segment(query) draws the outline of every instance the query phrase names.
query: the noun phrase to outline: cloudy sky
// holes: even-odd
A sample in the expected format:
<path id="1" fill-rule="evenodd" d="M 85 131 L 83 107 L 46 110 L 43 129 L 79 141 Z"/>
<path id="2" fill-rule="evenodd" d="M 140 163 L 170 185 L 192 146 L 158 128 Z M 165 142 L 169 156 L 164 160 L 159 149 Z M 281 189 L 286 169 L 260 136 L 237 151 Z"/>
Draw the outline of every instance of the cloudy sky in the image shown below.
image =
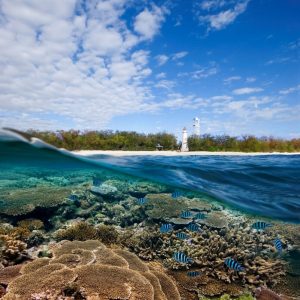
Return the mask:
<path id="1" fill-rule="evenodd" d="M 200 116 L 202 133 L 241 135 L 241 134 L 270 135 L 289 138 L 300 137 L 300 1 L 294 0 L 152 0 L 0 0 L 0 125 L 23 129 L 92 129 L 135 130 L 141 132 L 156 132 L 164 130 L 178 134 L 184 125 L 191 130 L 192 117 Z"/>

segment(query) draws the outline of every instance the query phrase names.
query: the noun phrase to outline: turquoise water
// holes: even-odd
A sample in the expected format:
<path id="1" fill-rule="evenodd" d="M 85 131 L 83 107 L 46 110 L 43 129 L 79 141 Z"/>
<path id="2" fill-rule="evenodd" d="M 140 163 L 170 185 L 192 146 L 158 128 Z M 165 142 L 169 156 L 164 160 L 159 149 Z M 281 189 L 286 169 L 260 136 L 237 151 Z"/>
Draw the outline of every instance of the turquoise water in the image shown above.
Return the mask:
<path id="1" fill-rule="evenodd" d="M 300 155 L 240 156 L 188 156 L 183 157 L 147 156 L 118 157 L 95 155 L 79 159 L 67 152 L 63 152 L 36 141 L 31 144 L 17 136 L 10 136 L 10 140 L 2 134 L 0 153 L 1 180 L 0 187 L 5 188 L 5 182 L 14 175 L 15 184 L 20 174 L 33 178 L 35 174 L 39 174 L 37 178 L 64 177 L 69 177 L 70 185 L 76 178 L 76 173 L 85 173 L 85 179 L 91 180 L 93 176 L 99 176 L 103 179 L 108 178 L 119 177 L 124 179 L 137 180 L 146 179 L 166 185 L 170 191 L 182 188 L 192 192 L 196 192 L 203 197 L 217 201 L 221 204 L 230 206 L 250 214 L 292 222 L 300 223 Z M 12 180 L 9 185 L 14 185 Z"/>

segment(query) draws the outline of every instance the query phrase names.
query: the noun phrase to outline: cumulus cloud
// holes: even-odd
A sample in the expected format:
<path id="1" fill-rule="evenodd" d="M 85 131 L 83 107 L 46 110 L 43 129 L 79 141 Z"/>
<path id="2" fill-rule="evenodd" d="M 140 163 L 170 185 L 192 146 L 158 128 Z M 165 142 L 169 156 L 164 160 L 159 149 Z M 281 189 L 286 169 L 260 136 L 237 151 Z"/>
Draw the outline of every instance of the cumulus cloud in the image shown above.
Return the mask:
<path id="1" fill-rule="evenodd" d="M 297 86 L 286 89 L 281 90 L 278 92 L 282 95 L 287 95 L 291 93 L 293 93 L 297 91 L 300 91 L 300 84 L 298 85 Z"/>
<path id="2" fill-rule="evenodd" d="M 250 0 L 245 0 L 241 1 L 237 1 L 236 0 L 234 6 L 228 9 L 220 11 L 221 12 L 210 14 L 201 14 L 199 17 L 200 22 L 204 24 L 207 24 L 208 28 L 208 30 L 219 30 L 223 29 L 235 21 L 235 20 L 240 14 L 244 13 L 247 8 L 248 4 Z M 225 5 L 224 1 L 208 1 L 204 2 L 204 8 L 208 10 L 212 8 L 219 8 Z"/>
<path id="3" fill-rule="evenodd" d="M 230 76 L 232 77 L 225 78 L 224 81 L 225 84 L 231 84 L 232 82 L 241 80 L 241 77 L 239 76 Z"/>
<path id="4" fill-rule="evenodd" d="M 151 39 L 159 32 L 161 25 L 162 22 L 164 21 L 165 17 L 166 10 L 162 8 L 158 7 L 154 5 L 151 10 L 147 9 L 147 8 L 142 11 L 136 18 L 134 24 L 134 29 L 142 38 L 147 39 Z"/>
<path id="5" fill-rule="evenodd" d="M 186 56 L 187 54 L 188 56 L 188 52 L 186 51 L 180 51 L 182 52 L 178 52 L 172 55 L 172 60 L 177 60 L 182 58 Z"/>
<path id="6" fill-rule="evenodd" d="M 159 66 L 161 66 L 165 64 L 169 59 L 170 58 L 166 55 L 162 54 L 163 55 L 158 55 L 154 58 L 156 59 Z"/>
<path id="7" fill-rule="evenodd" d="M 261 88 L 256 87 L 252 88 L 248 87 L 243 87 L 245 88 L 241 88 L 233 90 L 233 94 L 238 95 L 242 95 L 246 94 L 257 93 L 263 91 L 263 89 Z"/>
<path id="8" fill-rule="evenodd" d="M 139 35 L 130 30 L 121 17 L 127 4 L 126 0 L 87 1 L 84 9 L 79 5 L 80 1 L 70 0 L 61 1 L 57 0 L 38 1 L 2 0 L 1 5 L 0 42 L 0 113 L 2 120 L 2 126 L 9 126 L 24 129 L 34 126 L 42 129 L 49 128 L 103 128 L 114 116 L 148 109 L 147 104 L 152 98 L 151 91 L 144 83 L 144 79 L 152 73 L 148 65 L 149 52 L 133 48 L 145 38 L 152 38 L 157 31 L 163 19 L 163 12 L 156 5 L 149 13 L 155 17 L 149 32 L 143 31 L 139 23 L 143 15 L 138 15 L 135 21 L 135 28 Z"/>

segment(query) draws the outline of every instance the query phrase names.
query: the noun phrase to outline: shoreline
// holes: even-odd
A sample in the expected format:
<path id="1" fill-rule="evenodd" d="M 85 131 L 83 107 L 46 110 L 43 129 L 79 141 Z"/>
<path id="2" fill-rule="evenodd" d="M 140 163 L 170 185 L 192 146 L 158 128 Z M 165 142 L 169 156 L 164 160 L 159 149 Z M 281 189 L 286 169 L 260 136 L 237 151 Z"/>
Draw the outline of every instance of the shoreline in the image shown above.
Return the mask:
<path id="1" fill-rule="evenodd" d="M 189 152 L 165 151 L 134 151 L 112 150 L 76 150 L 71 152 L 76 155 L 85 156 L 99 155 L 122 156 L 259 156 L 282 155 L 300 155 L 300 152 L 291 153 L 289 152 L 229 152 L 231 151 L 225 152 L 221 152 L 199 151 Z"/>

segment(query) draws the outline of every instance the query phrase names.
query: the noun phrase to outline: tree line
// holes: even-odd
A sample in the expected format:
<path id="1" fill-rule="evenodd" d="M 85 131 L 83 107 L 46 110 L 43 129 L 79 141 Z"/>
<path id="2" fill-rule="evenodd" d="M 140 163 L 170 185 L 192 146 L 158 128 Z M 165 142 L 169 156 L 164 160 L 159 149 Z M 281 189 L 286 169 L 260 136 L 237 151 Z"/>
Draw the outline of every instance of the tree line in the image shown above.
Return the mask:
<path id="1" fill-rule="evenodd" d="M 97 131 L 62 130 L 58 131 L 42 131 L 30 130 L 25 132 L 59 148 L 64 148 L 70 150 L 155 150 L 158 143 L 162 145 L 164 150 L 176 150 L 180 149 L 180 142 L 177 142 L 175 135 L 163 132 L 154 134 L 144 134 L 131 131 L 113 131 L 109 130 Z M 300 152 L 300 139 L 283 139 L 271 137 L 256 137 L 251 135 L 247 135 L 240 137 L 234 137 L 226 135 L 212 135 L 206 134 L 199 137 L 191 135 L 188 139 L 189 151 L 230 151 L 253 152 Z"/>

